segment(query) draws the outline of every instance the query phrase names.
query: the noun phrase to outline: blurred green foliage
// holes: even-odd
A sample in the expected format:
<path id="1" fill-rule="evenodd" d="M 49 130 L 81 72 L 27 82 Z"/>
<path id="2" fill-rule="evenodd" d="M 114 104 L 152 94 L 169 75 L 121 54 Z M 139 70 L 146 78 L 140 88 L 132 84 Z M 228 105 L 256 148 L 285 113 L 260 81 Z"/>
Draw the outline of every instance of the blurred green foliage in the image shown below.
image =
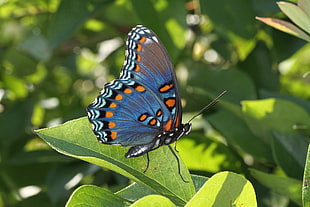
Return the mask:
<path id="1" fill-rule="evenodd" d="M 301 189 L 295 190 L 297 185 L 301 188 L 310 132 L 309 126 L 310 98 L 310 46 L 304 41 L 270 28 L 255 20 L 255 16 L 266 16 L 278 18 L 285 18 L 272 0 L 216 0 L 185 1 L 149 0 L 93 0 L 85 1 L 63 0 L 11 0 L 0 2 L 0 172 L 0 206 L 64 206 L 73 190 L 82 184 L 94 184 L 116 192 L 129 184 L 128 179 L 118 174 L 78 160 L 64 156 L 52 150 L 46 143 L 33 133 L 34 129 L 54 126 L 76 118 L 86 116 L 86 106 L 93 101 L 104 84 L 118 76 L 124 60 L 125 42 L 129 30 L 137 24 L 142 24 L 154 30 L 166 47 L 176 68 L 184 109 L 184 121 L 197 112 L 221 91 L 228 91 L 219 105 L 193 122 L 193 132 L 188 136 L 181 139 L 177 144 L 182 158 L 191 172 L 195 174 L 210 176 L 217 172 L 227 170 L 242 174 L 253 184 L 259 206 L 293 207 L 302 205 L 301 196 Z"/>

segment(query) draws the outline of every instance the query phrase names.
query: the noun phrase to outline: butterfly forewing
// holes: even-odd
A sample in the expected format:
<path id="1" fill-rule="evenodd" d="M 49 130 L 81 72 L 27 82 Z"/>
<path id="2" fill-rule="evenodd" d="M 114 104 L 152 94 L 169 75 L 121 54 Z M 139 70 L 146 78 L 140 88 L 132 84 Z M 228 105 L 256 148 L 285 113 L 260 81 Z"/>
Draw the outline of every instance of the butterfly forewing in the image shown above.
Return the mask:
<path id="1" fill-rule="evenodd" d="M 124 66 L 121 74 L 121 78 L 134 77 L 137 81 L 141 81 L 147 85 L 161 101 L 165 105 L 162 107 L 167 107 L 170 112 L 169 121 L 171 118 L 174 122 L 174 126 L 178 126 L 181 122 L 181 108 L 178 91 L 176 78 L 173 66 L 168 54 L 163 44 L 153 31 L 143 26 L 136 26 L 130 33 L 127 41 L 126 58 Z M 178 119 L 174 119 L 177 115 Z"/>

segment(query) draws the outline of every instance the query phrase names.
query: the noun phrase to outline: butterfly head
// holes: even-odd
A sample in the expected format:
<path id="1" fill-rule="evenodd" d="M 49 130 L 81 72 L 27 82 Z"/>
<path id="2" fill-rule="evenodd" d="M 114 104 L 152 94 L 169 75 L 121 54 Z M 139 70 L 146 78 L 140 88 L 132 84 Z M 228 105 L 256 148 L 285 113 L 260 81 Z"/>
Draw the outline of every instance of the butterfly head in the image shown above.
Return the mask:
<path id="1" fill-rule="evenodd" d="M 190 133 L 191 129 L 191 123 L 185 123 L 187 124 L 182 124 L 178 127 L 172 129 L 168 131 L 163 131 L 162 133 L 158 134 L 155 143 L 156 146 L 168 145 L 180 139 L 183 135 L 187 135 Z"/>

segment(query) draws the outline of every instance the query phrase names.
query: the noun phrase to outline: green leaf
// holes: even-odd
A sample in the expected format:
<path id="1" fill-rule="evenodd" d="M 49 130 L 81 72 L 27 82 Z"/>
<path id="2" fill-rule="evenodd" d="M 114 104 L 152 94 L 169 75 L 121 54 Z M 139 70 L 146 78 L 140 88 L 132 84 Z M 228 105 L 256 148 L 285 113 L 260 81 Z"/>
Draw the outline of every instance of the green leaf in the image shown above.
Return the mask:
<path id="1" fill-rule="evenodd" d="M 235 48 L 239 56 L 239 59 L 245 59 L 255 46 L 256 43 L 255 38 L 255 26 L 254 11 L 252 6 L 249 1 L 237 0 L 233 1 L 227 0 L 219 0 L 215 1 L 209 0 L 200 1 L 200 6 L 203 14 L 207 15 L 211 21 L 214 28 L 216 32 L 220 34 L 224 39 L 229 41 L 231 45 Z"/>
<path id="2" fill-rule="evenodd" d="M 145 197 L 144 197 L 137 201 L 133 204 L 132 203 L 131 207 L 146 207 L 144 206 L 153 207 L 163 206 L 166 207 L 176 207 L 174 203 L 173 203 L 167 198 L 163 196 L 157 195 L 150 195 Z"/>
<path id="3" fill-rule="evenodd" d="M 255 87 L 252 81 L 247 74 L 239 70 L 232 68 L 225 70 L 206 70 L 206 65 L 202 64 L 195 64 L 188 67 L 195 69 L 190 71 L 189 81 L 186 87 L 191 86 L 201 89 L 200 91 L 197 90 L 193 91 L 194 95 L 193 100 L 187 98 L 187 101 L 200 102 L 204 101 L 204 105 L 206 104 L 204 99 L 200 96 L 207 95 L 213 98 L 221 92 L 227 89 L 227 93 L 220 99 L 239 105 L 241 100 L 248 99 L 256 99 Z M 239 80 L 237 81 L 231 81 L 233 80 Z M 248 87 L 243 87 L 245 85 Z"/>
<path id="4" fill-rule="evenodd" d="M 143 197 L 148 196 L 146 195 L 156 194 L 156 193 L 143 185 L 142 185 L 138 183 L 134 183 L 130 185 L 119 191 L 115 193 L 116 195 L 121 197 L 127 200 L 134 202 Z"/>
<path id="5" fill-rule="evenodd" d="M 192 177 L 192 179 L 194 183 L 196 192 L 200 191 L 199 190 L 209 178 L 204 176 L 196 175 L 191 175 Z"/>
<path id="6" fill-rule="evenodd" d="M 190 170 L 199 171 L 204 171 L 213 173 L 224 170 L 226 167 L 237 172 L 242 164 L 238 156 L 237 158 L 235 155 L 227 146 L 220 142 L 207 139 L 204 135 L 197 133 L 192 132 L 190 135 L 179 140 L 177 144 L 177 148 L 186 165 Z"/>
<path id="7" fill-rule="evenodd" d="M 12 69 L 12 73 L 8 73 L 7 75 L 14 75 L 16 79 L 17 78 L 21 78 L 24 79 L 25 77 L 30 75 L 36 72 L 36 68 L 37 62 L 32 58 L 28 55 L 18 50 L 14 47 L 15 48 L 8 48 L 3 55 L 3 69 L 5 69 L 11 71 Z"/>
<path id="8" fill-rule="evenodd" d="M 70 197 L 66 205 L 66 207 L 90 207 L 107 206 L 120 207 L 124 207 L 126 202 L 127 201 L 115 195 L 111 192 L 103 188 L 98 187 L 96 186 L 88 185 L 84 185 L 75 190 Z"/>
<path id="9" fill-rule="evenodd" d="M 299 8 L 300 7 L 309 17 L 310 15 L 310 1 L 308 0 L 298 0 L 297 4 Z"/>
<path id="10" fill-rule="evenodd" d="M 269 48 L 264 44 L 260 42 L 256 45 L 255 49 L 251 52 L 246 59 L 246 60 L 239 62 L 237 66 L 239 68 L 244 72 L 249 75 L 249 76 L 254 83 L 257 89 L 258 88 L 262 88 L 267 89 L 271 91 L 277 91 L 279 88 L 279 72 L 276 70 L 274 70 L 272 55 L 270 48 Z"/>
<path id="11" fill-rule="evenodd" d="M 254 169 L 250 169 L 251 174 L 261 183 L 267 187 L 283 195 L 287 196 L 298 205 L 301 205 L 301 188 L 302 186 L 301 181 L 291 178 L 285 177 L 281 177 L 277 175 L 268 174 Z"/>
<path id="12" fill-rule="evenodd" d="M 222 172 L 216 174 L 209 179 L 191 200 L 187 203 L 185 207 L 197 207 L 201 206 L 208 207 L 238 206 L 247 206 L 256 207 L 257 205 L 255 192 L 253 187 L 251 183 L 242 176 L 231 172 Z"/>
<path id="13" fill-rule="evenodd" d="M 272 130 L 276 131 L 280 133 L 295 134 L 299 132 L 295 129 L 297 125 L 302 126 L 306 128 L 309 126 L 310 120 L 309 114 L 302 108 L 295 104 L 289 101 L 278 99 L 269 98 L 271 99 L 256 100 L 254 101 L 242 101 L 242 110 L 247 124 L 251 130 L 257 137 L 261 137 L 266 143 L 270 143 L 272 136 Z"/>
<path id="14" fill-rule="evenodd" d="M 25 80 L 9 74 L 3 74 L 2 79 L 2 83 L 9 92 L 8 97 L 13 100 L 27 97 L 29 92 L 25 86 L 26 84 Z"/>
<path id="15" fill-rule="evenodd" d="M 259 91 L 259 97 L 263 98 L 261 99 L 274 98 L 283 99 L 294 103 L 300 106 L 306 110 L 308 114 L 309 112 L 310 114 L 310 101 L 309 101 L 305 99 L 300 98 L 296 96 L 294 96 L 287 94 L 280 94 L 275 92 L 264 90 L 263 89 Z"/>
<path id="16" fill-rule="evenodd" d="M 0 148 L 2 155 L 8 156 L 12 153 L 8 153 L 13 149 L 11 147 L 16 145 L 16 143 L 23 142 L 25 141 L 25 131 L 20 129 L 27 127 L 31 127 L 30 120 L 32 113 L 34 103 L 32 99 L 26 99 L 19 101 L 17 101 L 1 114 L 0 119 L 0 134 L 3 134 L 0 137 Z M 11 121 L 15 122 L 13 125 Z M 10 137 L 10 139 L 7 138 Z"/>
<path id="17" fill-rule="evenodd" d="M 304 207 L 309 206 L 310 206 L 310 143 L 308 146 L 308 151 L 306 161 L 305 167 L 303 180 L 302 193 L 302 199 L 303 205 Z"/>
<path id="18" fill-rule="evenodd" d="M 67 199 L 70 195 L 70 190 L 74 188 L 82 178 L 86 176 L 92 172 L 94 173 L 99 168 L 94 168 L 94 166 L 88 163 L 84 162 L 74 162 L 74 163 L 59 165 L 54 166 L 49 172 L 49 173 L 46 177 L 46 181 L 47 193 L 52 203 L 58 203 L 59 201 Z"/>
<path id="19" fill-rule="evenodd" d="M 273 131 L 273 137 L 272 148 L 276 163 L 281 167 L 288 176 L 298 179 L 302 179 L 304 165 L 307 152 L 307 144 L 310 143 L 310 139 L 299 135 L 289 134 L 283 134 Z"/>
<path id="20" fill-rule="evenodd" d="M 233 2 L 228 0 L 219 0 L 217 1 L 207 0 L 205 1 L 201 1 L 202 12 L 208 16 L 214 24 L 215 29 L 219 31 L 224 35 L 225 32 L 231 33 L 231 32 L 239 36 L 247 39 L 252 38 L 255 33 L 254 26 L 254 12 L 250 2 L 246 2 L 241 0 L 237 0 Z"/>
<path id="21" fill-rule="evenodd" d="M 131 159 L 123 157 L 128 148 L 120 146 L 105 145 L 98 142 L 96 137 L 91 130 L 91 126 L 86 117 L 70 121 L 62 125 L 46 129 L 41 129 L 36 131 L 40 137 L 44 139 L 50 146 L 59 152 L 69 156 L 75 157 L 117 172 L 146 186 L 156 193 L 166 196 L 178 205 L 183 205 L 194 195 L 195 191 L 193 184 L 188 171 L 180 158 L 181 172 L 182 176 L 190 182 L 186 183 L 182 180 L 178 172 L 178 166 L 177 161 L 167 146 L 160 147 L 159 149 L 155 150 L 150 153 L 150 166 L 146 173 L 142 173 L 145 169 L 147 162 L 146 156 Z"/>
<path id="22" fill-rule="evenodd" d="M 278 5 L 283 12 L 284 13 L 296 24 L 301 28 L 307 32 L 310 33 L 310 16 L 307 15 L 301 8 L 296 5 L 292 3 L 286 2 L 280 1 L 282 2 L 277 2 Z"/>
<path id="23" fill-rule="evenodd" d="M 273 162 L 273 160 L 269 146 L 262 140 L 258 137 L 254 135 L 248 127 L 245 121 L 241 118 L 226 110 L 222 110 L 217 113 L 212 114 L 207 117 L 208 121 L 224 136 L 230 146 L 234 147 L 240 154 L 244 154 L 244 153 L 248 154 L 252 156 L 256 159 L 263 161 Z M 233 122 L 237 127 L 231 127 Z"/>
<path id="24" fill-rule="evenodd" d="M 309 42 L 310 40 L 310 36 L 306 33 L 293 24 L 279 19 L 269 18 L 257 17 L 255 18 L 261 21 L 268 25 L 273 27 L 279 30 L 295 36 L 305 40 Z"/>
<path id="25" fill-rule="evenodd" d="M 29 206 L 33 206 L 44 205 L 44 207 L 53 207 L 53 206 L 49 201 L 48 203 L 49 199 L 47 196 L 44 192 L 42 192 L 38 194 L 22 200 L 17 204 L 16 203 L 15 207 Z"/>
<path id="26" fill-rule="evenodd" d="M 29 37 L 19 45 L 20 49 L 28 53 L 37 60 L 40 61 L 44 61 L 48 60 L 51 56 L 51 51 L 49 47 L 48 46 L 47 40 L 41 35 L 33 35 Z"/>
<path id="27" fill-rule="evenodd" d="M 10 157 L 9 161 L 11 164 L 18 165 L 32 164 L 41 163 L 54 163 L 52 162 L 59 163 L 68 163 L 68 162 L 73 160 L 73 158 L 63 156 L 58 153 L 54 151 L 48 150 L 36 150 L 34 151 L 21 151 Z"/>
<path id="28" fill-rule="evenodd" d="M 53 16 L 51 21 L 47 29 L 47 34 L 49 45 L 53 48 L 65 40 L 71 37 L 74 33 L 78 29 L 84 24 L 87 19 L 105 4 L 105 1 L 100 3 L 96 3 L 93 1 L 83 1 L 67 0 L 65 1 L 61 1 L 57 11 Z"/>
<path id="29" fill-rule="evenodd" d="M 155 194 L 157 194 L 155 192 L 144 186 L 138 183 L 134 183 L 130 185 L 121 190 L 116 193 L 115 194 L 125 199 L 133 202 L 138 200 L 139 199 L 148 195 Z M 194 183 L 196 192 L 199 190 L 208 179 L 207 177 L 196 175 L 191 175 L 193 182 Z"/>

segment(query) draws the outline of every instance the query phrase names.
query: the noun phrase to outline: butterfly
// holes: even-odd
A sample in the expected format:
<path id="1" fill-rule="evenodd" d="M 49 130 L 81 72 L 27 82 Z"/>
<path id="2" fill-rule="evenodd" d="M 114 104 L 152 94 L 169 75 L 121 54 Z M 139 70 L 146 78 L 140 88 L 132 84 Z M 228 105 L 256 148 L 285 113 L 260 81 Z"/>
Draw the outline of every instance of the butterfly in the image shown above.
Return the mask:
<path id="1" fill-rule="evenodd" d="M 116 79 L 106 84 L 98 97 L 87 108 L 88 114 L 88 118 L 92 126 L 93 131 L 99 142 L 112 145 L 121 145 L 130 148 L 125 155 L 126 158 L 138 157 L 147 154 L 147 170 L 149 163 L 148 152 L 156 149 L 167 144 L 178 161 L 179 173 L 184 182 L 188 182 L 182 176 L 180 172 L 180 164 L 177 156 L 170 145 L 175 142 L 183 136 L 189 134 L 191 127 L 190 121 L 197 116 L 192 118 L 189 122 L 182 124 L 182 108 L 174 68 L 166 49 L 163 44 L 154 32 L 145 26 L 138 25 L 129 32 L 126 44 L 125 60 L 119 78 Z M 212 104 L 217 103 L 215 99 Z"/>

